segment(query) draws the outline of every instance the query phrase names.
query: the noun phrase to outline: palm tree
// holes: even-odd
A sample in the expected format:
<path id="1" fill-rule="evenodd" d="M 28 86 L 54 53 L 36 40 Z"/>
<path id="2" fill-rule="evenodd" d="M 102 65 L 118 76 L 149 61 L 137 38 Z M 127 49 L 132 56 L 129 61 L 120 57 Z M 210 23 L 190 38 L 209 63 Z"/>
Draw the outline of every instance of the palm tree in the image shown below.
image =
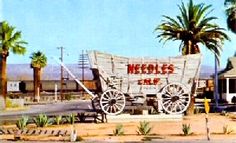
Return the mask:
<path id="1" fill-rule="evenodd" d="M 38 98 L 40 87 L 41 71 L 41 69 L 45 67 L 47 64 L 47 57 L 42 52 L 38 51 L 37 52 L 33 52 L 30 58 L 31 58 L 31 67 L 33 68 L 34 86 L 34 93 L 35 101 L 38 100 L 36 101 L 40 100 Z"/>
<path id="2" fill-rule="evenodd" d="M 1 40 L 0 47 L 0 103 L 0 109 L 4 109 L 5 107 L 6 100 L 7 86 L 7 71 L 6 73 L 7 65 L 7 57 L 9 56 L 9 52 L 11 52 L 14 54 L 22 55 L 25 54 L 26 50 L 26 48 L 24 47 L 27 43 L 25 41 L 21 40 L 21 32 L 19 31 L 15 31 L 15 27 L 10 26 L 6 21 L 2 21 L 4 22 L 0 23 L 0 42 Z"/>
<path id="3" fill-rule="evenodd" d="M 177 15 L 175 19 L 168 16 L 164 16 L 164 21 L 154 30 L 158 32 L 157 38 L 160 38 L 160 41 L 164 41 L 164 43 L 168 41 L 173 41 L 177 40 L 181 41 L 179 48 L 183 55 L 200 53 L 199 43 L 201 44 L 209 50 L 213 52 L 219 64 L 219 59 L 222 48 L 221 48 L 225 39 L 229 39 L 226 33 L 224 33 L 224 29 L 220 27 L 212 21 L 217 19 L 217 17 L 210 16 L 208 15 L 212 12 L 211 5 L 206 5 L 202 3 L 200 4 L 193 4 L 193 0 L 190 0 L 186 6 L 183 2 L 178 7 L 180 11 L 180 15 Z M 191 114 L 194 110 L 194 97 L 192 94 L 192 99 L 189 108 L 188 112 Z"/>
<path id="4" fill-rule="evenodd" d="M 224 5 L 225 3 L 226 10 L 225 10 L 227 17 L 227 25 L 228 29 L 229 29 L 234 33 L 236 34 L 236 0 L 225 0 Z"/>

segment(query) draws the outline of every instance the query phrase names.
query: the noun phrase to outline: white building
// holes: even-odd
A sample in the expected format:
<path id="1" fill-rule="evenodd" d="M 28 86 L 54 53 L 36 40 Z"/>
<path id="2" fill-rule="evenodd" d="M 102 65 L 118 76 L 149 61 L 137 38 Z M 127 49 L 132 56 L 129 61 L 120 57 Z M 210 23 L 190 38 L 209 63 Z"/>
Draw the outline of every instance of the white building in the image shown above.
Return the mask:
<path id="1" fill-rule="evenodd" d="M 222 71 L 219 75 L 219 88 L 220 94 L 222 99 L 228 101 L 226 102 L 232 103 L 232 99 L 235 95 L 236 98 L 236 57 L 233 57 L 229 58 L 227 66 L 224 71 Z"/>
<path id="2" fill-rule="evenodd" d="M 20 90 L 19 89 L 19 85 L 20 81 L 7 81 L 7 92 L 19 92 Z"/>

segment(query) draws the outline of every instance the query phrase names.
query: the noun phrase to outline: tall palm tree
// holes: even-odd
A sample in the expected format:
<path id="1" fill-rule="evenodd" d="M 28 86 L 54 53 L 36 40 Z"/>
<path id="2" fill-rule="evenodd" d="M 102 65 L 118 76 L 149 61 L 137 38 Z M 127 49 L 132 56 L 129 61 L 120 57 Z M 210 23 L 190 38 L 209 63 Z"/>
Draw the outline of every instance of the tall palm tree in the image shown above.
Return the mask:
<path id="1" fill-rule="evenodd" d="M 228 29 L 232 31 L 232 32 L 236 34 L 236 0 L 225 0 L 224 5 L 225 3 L 226 10 L 225 10 L 227 18 L 227 25 Z"/>
<path id="2" fill-rule="evenodd" d="M 30 59 L 31 57 L 31 66 L 33 69 L 34 86 L 34 93 L 35 101 L 38 100 L 36 101 L 40 100 L 38 98 L 40 87 L 41 73 L 41 69 L 45 67 L 47 64 L 47 57 L 42 52 L 38 51 L 32 53 Z"/>
<path id="3" fill-rule="evenodd" d="M 26 47 L 23 47 L 27 44 L 25 41 L 21 40 L 21 32 L 19 31 L 15 31 L 15 27 L 10 26 L 6 21 L 2 21 L 4 22 L 0 23 L 0 42 L 1 40 L 0 47 L 0 103 L 0 109 L 4 109 L 5 107 L 6 100 L 7 86 L 7 70 L 6 72 L 7 66 L 7 57 L 8 57 L 10 52 L 12 52 L 14 54 L 22 55 L 25 54 L 26 50 Z"/>
<path id="4" fill-rule="evenodd" d="M 190 0 L 186 6 L 183 2 L 178 7 L 180 11 L 180 15 L 177 15 L 175 19 L 168 16 L 163 16 L 164 18 L 163 22 L 154 30 L 158 32 L 157 38 L 160 38 L 160 41 L 164 41 L 164 43 L 168 41 L 173 41 L 177 40 L 181 41 L 179 48 L 183 55 L 200 53 L 199 43 L 201 44 L 206 48 L 212 52 L 213 52 L 219 64 L 219 59 L 222 48 L 221 48 L 224 40 L 229 38 L 225 32 L 224 34 L 224 29 L 220 27 L 212 21 L 217 19 L 217 17 L 210 16 L 208 15 L 212 12 L 211 5 L 206 5 L 202 3 L 200 4 L 193 4 L 193 0 Z M 192 94 L 192 99 L 188 111 L 190 114 L 193 113 L 194 107 L 194 97 Z"/>

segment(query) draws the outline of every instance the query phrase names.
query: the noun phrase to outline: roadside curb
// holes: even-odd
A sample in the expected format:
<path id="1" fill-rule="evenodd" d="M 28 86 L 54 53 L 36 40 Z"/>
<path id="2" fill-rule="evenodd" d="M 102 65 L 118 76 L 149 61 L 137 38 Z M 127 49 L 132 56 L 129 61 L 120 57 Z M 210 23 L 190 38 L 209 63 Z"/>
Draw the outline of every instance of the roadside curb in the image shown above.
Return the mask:
<path id="1" fill-rule="evenodd" d="M 108 114 L 107 119 L 109 123 L 118 122 L 123 122 L 142 121 L 146 120 L 144 121 L 181 121 L 183 119 L 183 115 L 182 114 L 176 115 L 169 115 L 171 114 L 167 115 L 165 114 L 149 115 L 136 115 L 124 114 L 120 114 L 122 115 L 113 116 L 109 116 Z"/>

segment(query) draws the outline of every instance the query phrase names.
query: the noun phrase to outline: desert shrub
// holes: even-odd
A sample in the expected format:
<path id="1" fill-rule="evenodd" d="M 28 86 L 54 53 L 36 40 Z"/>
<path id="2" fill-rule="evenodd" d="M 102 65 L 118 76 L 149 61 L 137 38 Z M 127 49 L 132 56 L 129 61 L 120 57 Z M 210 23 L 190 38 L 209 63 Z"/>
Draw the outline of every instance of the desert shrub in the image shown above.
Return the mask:
<path id="1" fill-rule="evenodd" d="M 10 99 L 8 98 L 6 98 L 6 108 L 11 108 L 12 107 L 12 103 Z"/>
<path id="2" fill-rule="evenodd" d="M 62 117 L 63 116 L 60 115 L 56 116 L 54 122 L 55 120 L 56 125 L 60 125 L 60 124 L 62 121 Z"/>
<path id="3" fill-rule="evenodd" d="M 68 115 L 66 118 L 68 123 L 73 124 L 74 124 L 75 120 L 75 114 L 71 113 L 73 114 Z"/>
<path id="4" fill-rule="evenodd" d="M 24 130 L 26 127 L 28 123 L 28 118 L 29 120 L 28 116 L 22 116 L 21 119 L 17 120 L 16 125 L 19 130 Z"/>
<path id="5" fill-rule="evenodd" d="M 34 117 L 34 121 L 38 128 L 39 127 L 45 127 L 50 124 L 52 123 L 50 119 L 46 116 L 48 115 L 43 114 L 39 114 L 35 119 Z"/>
<path id="6" fill-rule="evenodd" d="M 201 109 L 199 108 L 194 108 L 194 114 L 200 114 L 201 113 Z"/>
<path id="7" fill-rule="evenodd" d="M 234 130 L 227 125 L 224 125 L 223 128 L 223 133 L 226 134 L 231 134 L 233 131 Z"/>
<path id="8" fill-rule="evenodd" d="M 224 116 L 228 116 L 229 115 L 228 112 L 223 110 L 220 114 L 220 115 Z"/>
<path id="9" fill-rule="evenodd" d="M 152 128 L 151 126 L 150 128 L 150 123 L 145 121 L 141 122 L 139 123 L 141 124 L 139 124 L 137 133 L 143 135 L 147 135 L 151 132 Z"/>
<path id="10" fill-rule="evenodd" d="M 231 100 L 232 103 L 236 104 L 236 96 L 233 96 L 233 98 Z"/>
<path id="11" fill-rule="evenodd" d="M 185 136 L 192 134 L 191 133 L 191 128 L 190 124 L 186 125 L 188 124 L 182 124 L 182 130 Z"/>
<path id="12" fill-rule="evenodd" d="M 76 139 L 77 143 L 79 141 L 83 141 L 84 140 L 81 136 L 77 136 Z"/>
<path id="13" fill-rule="evenodd" d="M 65 99 L 69 101 L 73 99 L 71 94 L 67 94 L 66 96 L 65 94 Z"/>
<path id="14" fill-rule="evenodd" d="M 6 98 L 6 108 L 16 108 L 20 107 L 20 105 L 12 102 L 13 101 L 9 98 Z"/>
<path id="15" fill-rule="evenodd" d="M 118 124 L 118 126 L 117 124 L 115 130 L 113 130 L 113 135 L 118 136 L 124 135 L 124 131 L 123 126 L 122 124 Z"/>

